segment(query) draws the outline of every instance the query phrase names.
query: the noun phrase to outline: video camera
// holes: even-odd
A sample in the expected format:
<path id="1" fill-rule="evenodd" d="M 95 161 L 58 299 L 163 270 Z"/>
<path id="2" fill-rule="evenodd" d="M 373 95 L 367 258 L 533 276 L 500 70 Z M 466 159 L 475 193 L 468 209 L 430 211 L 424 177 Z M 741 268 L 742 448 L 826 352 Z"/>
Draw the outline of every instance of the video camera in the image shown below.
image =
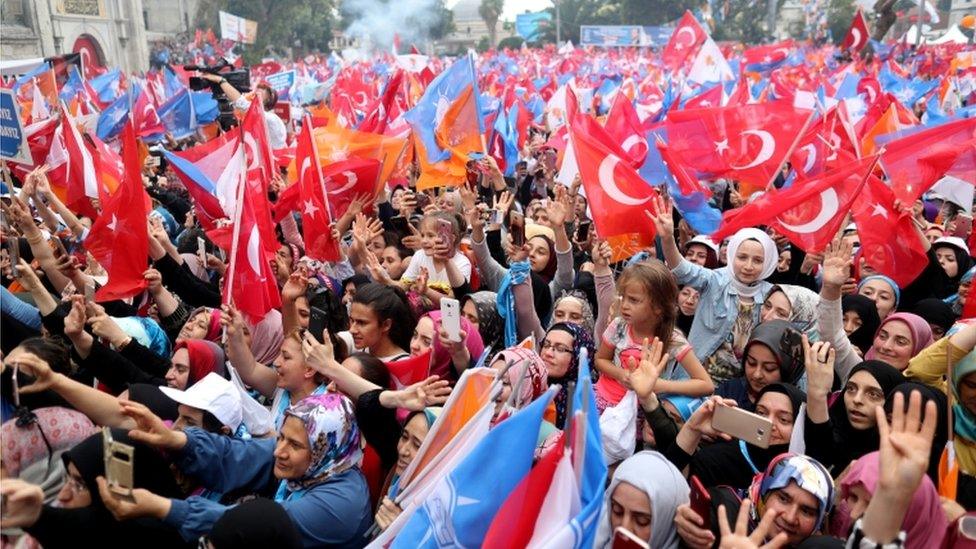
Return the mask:
<path id="1" fill-rule="evenodd" d="M 237 121 L 233 113 L 233 107 L 218 82 L 212 82 L 203 78 L 194 76 L 189 78 L 189 86 L 191 90 L 196 91 L 209 90 L 218 103 L 219 113 L 218 119 L 223 130 L 227 130 L 236 125 Z M 204 72 L 218 74 L 222 77 L 239 92 L 245 93 L 250 91 L 250 71 L 248 67 L 222 72 L 223 70 L 232 65 L 222 57 L 217 64 L 209 66 L 197 65 L 184 65 L 184 70 Z"/>

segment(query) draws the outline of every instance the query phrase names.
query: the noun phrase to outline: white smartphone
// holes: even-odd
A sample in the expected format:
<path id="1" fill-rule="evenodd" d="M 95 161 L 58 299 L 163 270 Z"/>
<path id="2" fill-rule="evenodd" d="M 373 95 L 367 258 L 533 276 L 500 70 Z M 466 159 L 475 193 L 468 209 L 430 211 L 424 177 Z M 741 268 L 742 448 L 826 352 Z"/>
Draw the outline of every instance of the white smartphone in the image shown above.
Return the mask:
<path id="1" fill-rule="evenodd" d="M 442 298 L 440 304 L 442 316 L 441 323 L 448 336 L 451 341 L 457 342 L 461 341 L 460 330 L 460 306 L 458 300 L 450 298 Z"/>
<path id="2" fill-rule="evenodd" d="M 202 237 L 197 237 L 197 254 L 202 266 L 206 269 L 207 262 L 205 242 Z"/>

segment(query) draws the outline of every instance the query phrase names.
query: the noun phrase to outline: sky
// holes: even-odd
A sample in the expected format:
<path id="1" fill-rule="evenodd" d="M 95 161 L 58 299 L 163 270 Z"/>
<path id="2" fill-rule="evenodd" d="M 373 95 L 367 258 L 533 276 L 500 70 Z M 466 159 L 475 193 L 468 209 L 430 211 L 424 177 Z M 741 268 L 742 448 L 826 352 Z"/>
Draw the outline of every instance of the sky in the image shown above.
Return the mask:
<path id="1" fill-rule="evenodd" d="M 534 12 L 553 6 L 552 0 L 506 0 L 502 14 L 501 20 L 508 21 L 514 21 L 516 14 L 525 12 L 526 10 Z M 445 3 L 448 8 L 453 7 L 459 0 L 449 0 Z"/>

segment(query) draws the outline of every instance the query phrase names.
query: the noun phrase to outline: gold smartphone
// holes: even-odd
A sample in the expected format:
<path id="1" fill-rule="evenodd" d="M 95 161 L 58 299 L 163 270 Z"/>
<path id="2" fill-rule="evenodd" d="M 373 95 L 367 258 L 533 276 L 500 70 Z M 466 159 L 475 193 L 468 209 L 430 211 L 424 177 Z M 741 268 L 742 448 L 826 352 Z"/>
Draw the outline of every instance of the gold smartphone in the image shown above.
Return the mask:
<path id="1" fill-rule="evenodd" d="M 134 484 L 134 446 L 114 441 L 109 428 L 104 426 L 103 432 L 105 477 L 110 491 L 117 497 L 131 502 L 135 501 L 132 495 Z"/>
<path id="2" fill-rule="evenodd" d="M 712 425 L 715 429 L 754 445 L 763 448 L 769 448 L 772 423 L 768 418 L 738 408 L 727 406 L 716 406 L 712 421 Z"/>

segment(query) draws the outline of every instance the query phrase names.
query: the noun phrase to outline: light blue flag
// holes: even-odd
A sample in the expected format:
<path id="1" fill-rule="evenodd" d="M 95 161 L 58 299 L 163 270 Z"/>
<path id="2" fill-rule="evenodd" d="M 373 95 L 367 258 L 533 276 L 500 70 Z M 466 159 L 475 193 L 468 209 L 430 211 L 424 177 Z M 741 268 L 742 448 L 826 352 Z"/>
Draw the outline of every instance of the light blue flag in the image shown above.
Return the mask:
<path id="1" fill-rule="evenodd" d="M 449 150 L 441 148 L 435 137 L 435 132 L 444 113 L 450 106 L 469 86 L 473 88 L 473 99 L 480 104 L 480 93 L 478 89 L 473 57 L 469 55 L 457 61 L 432 81 L 415 107 L 404 114 L 404 118 L 422 142 L 429 162 L 433 163 L 447 160 L 451 154 Z M 484 133 L 483 119 L 478 117 L 479 133 Z M 476 106 L 478 113 L 482 112 L 481 106 Z"/>
<path id="2" fill-rule="evenodd" d="M 521 480 L 529 473 L 544 413 L 558 387 L 552 387 L 545 394 L 492 429 L 478 445 L 446 477 L 441 479 L 423 504 L 413 515 L 393 542 L 392 549 L 479 547 L 496 513 Z M 599 430 L 595 438 L 599 448 Z"/>

